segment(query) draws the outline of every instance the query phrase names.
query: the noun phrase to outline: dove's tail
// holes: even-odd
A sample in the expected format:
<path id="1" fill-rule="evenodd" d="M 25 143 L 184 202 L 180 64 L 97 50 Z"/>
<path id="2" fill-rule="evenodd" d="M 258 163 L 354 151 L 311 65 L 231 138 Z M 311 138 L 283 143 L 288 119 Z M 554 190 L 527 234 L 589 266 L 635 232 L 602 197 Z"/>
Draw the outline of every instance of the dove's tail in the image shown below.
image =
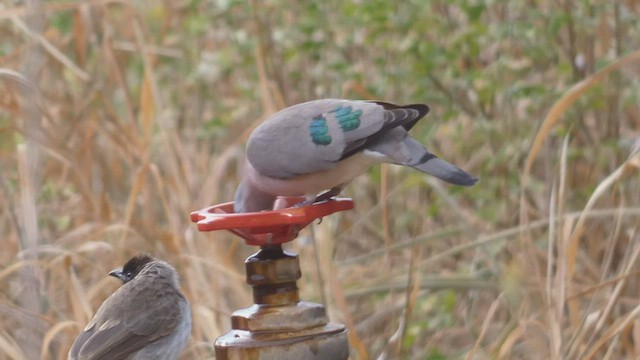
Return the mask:
<path id="1" fill-rule="evenodd" d="M 471 175 L 452 164 L 442 159 L 431 153 L 420 143 L 410 136 L 406 136 L 402 142 L 403 151 L 398 151 L 395 153 L 406 153 L 410 154 L 411 159 L 401 159 L 396 157 L 397 163 L 401 163 L 412 167 L 416 169 L 450 183 L 458 185 L 469 186 L 474 185 L 479 179 Z"/>
<path id="2" fill-rule="evenodd" d="M 458 185 L 469 186 L 474 185 L 478 180 L 478 178 L 471 175 L 452 164 L 430 153 L 426 152 L 419 163 L 409 165 L 416 169 L 450 183 Z"/>

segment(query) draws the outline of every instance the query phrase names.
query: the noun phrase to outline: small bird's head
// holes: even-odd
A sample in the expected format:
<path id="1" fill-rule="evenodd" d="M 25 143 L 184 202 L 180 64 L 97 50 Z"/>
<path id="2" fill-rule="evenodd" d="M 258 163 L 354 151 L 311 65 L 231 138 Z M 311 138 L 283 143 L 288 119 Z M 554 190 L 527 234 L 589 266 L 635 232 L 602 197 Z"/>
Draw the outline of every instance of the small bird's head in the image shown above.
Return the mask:
<path id="1" fill-rule="evenodd" d="M 128 261 L 123 267 L 124 268 L 115 269 L 108 274 L 111 276 L 113 276 L 119 279 L 125 283 L 127 283 L 133 279 L 145 266 L 147 264 L 156 260 L 150 254 L 142 253 L 135 256 Z"/>

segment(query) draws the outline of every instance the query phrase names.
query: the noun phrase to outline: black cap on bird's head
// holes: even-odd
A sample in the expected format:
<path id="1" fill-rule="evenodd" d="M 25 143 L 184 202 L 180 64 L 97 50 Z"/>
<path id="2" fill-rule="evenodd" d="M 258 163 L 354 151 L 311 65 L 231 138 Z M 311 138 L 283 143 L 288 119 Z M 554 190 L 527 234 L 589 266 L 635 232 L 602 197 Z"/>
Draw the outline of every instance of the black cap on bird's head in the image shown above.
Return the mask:
<path id="1" fill-rule="evenodd" d="M 128 261 L 123 267 L 124 268 L 115 269 L 108 274 L 117 278 L 126 283 L 132 280 L 145 266 L 147 264 L 156 260 L 150 254 L 142 253 L 135 256 Z"/>

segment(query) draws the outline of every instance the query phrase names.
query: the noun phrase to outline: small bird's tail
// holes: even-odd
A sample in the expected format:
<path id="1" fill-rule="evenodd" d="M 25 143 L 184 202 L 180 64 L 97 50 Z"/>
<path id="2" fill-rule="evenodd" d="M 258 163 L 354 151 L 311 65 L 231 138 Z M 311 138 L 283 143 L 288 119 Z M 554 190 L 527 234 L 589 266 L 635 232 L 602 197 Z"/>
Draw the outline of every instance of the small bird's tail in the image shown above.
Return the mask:
<path id="1" fill-rule="evenodd" d="M 478 180 L 478 178 L 471 175 L 461 169 L 450 163 L 437 157 L 430 153 L 426 153 L 430 156 L 422 156 L 426 161 L 413 165 L 409 165 L 421 171 L 453 184 L 467 186 L 473 186 Z"/>

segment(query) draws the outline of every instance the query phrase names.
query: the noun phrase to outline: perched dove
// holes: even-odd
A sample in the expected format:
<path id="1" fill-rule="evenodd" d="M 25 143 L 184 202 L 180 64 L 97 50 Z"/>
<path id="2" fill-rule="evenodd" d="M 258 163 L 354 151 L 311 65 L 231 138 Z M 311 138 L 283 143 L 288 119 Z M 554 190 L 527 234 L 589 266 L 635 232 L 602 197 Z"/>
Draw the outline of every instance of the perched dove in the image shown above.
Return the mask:
<path id="1" fill-rule="evenodd" d="M 235 193 L 234 209 L 236 213 L 272 210 L 276 196 L 304 196 L 307 203 L 324 200 L 336 195 L 355 177 L 365 172 L 373 164 L 383 162 L 409 166 L 453 184 L 470 186 L 476 183 L 477 179 L 455 166 L 439 158 L 425 149 L 423 145 L 410 136 L 408 132 L 429 110 L 428 106 L 421 104 L 401 106 L 383 102 L 334 99 L 322 99 L 299 104 L 286 108 L 271 116 L 255 129 L 248 140 L 243 178 Z"/>

